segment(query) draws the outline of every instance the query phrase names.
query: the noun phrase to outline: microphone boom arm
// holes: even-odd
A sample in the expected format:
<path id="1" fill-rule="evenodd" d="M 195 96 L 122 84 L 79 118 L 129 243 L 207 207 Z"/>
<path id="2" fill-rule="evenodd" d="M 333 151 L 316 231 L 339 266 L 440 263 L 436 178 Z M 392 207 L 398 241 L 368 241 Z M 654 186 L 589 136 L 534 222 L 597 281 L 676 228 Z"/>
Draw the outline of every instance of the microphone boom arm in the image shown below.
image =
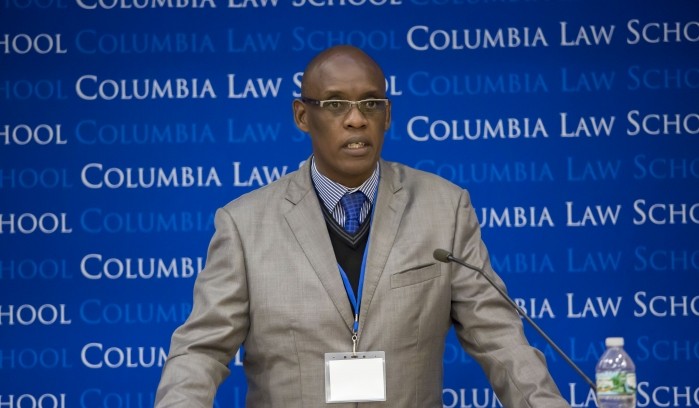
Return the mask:
<path id="1" fill-rule="evenodd" d="M 451 252 L 441 249 L 434 250 L 434 258 L 439 261 L 447 263 L 454 262 L 460 265 L 477 272 L 489 282 L 491 286 L 495 288 L 499 293 L 517 312 L 521 317 L 525 319 L 564 360 L 577 372 L 592 389 L 596 394 L 596 385 L 555 343 L 527 314 L 499 287 L 495 283 L 491 278 L 487 276 L 481 268 L 471 265 L 460 259 L 453 256 Z"/>

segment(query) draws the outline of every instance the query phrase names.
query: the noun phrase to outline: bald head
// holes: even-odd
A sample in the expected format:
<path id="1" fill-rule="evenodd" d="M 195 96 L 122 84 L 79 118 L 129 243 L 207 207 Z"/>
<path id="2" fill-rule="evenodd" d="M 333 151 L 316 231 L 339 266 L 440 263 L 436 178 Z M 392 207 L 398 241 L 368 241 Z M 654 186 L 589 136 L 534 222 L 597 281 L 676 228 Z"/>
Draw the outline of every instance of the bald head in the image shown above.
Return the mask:
<path id="1" fill-rule="evenodd" d="M 319 172 L 330 179 L 347 187 L 357 187 L 372 175 L 379 160 L 385 134 L 391 123 L 391 104 L 386 98 L 386 86 L 384 74 L 376 62 L 359 48 L 344 45 L 333 47 L 322 52 L 310 61 L 303 75 L 301 92 L 302 97 L 292 102 L 295 123 L 300 130 L 309 134 L 311 139 L 314 161 Z M 341 112 L 332 109 L 333 105 L 342 101 L 354 102 L 347 111 Z M 360 110 L 358 101 L 365 103 L 376 103 L 381 109 Z M 335 101 L 324 107 L 322 102 Z"/>
<path id="2" fill-rule="evenodd" d="M 301 89 L 303 95 L 306 95 L 306 91 L 310 91 L 314 88 L 316 84 L 330 74 L 340 66 L 345 66 L 352 64 L 363 69 L 372 80 L 381 87 L 385 87 L 385 77 L 381 68 L 373 59 L 362 50 L 356 47 L 348 45 L 341 45 L 329 48 L 316 55 L 308 64 L 305 70 L 302 78 Z"/>

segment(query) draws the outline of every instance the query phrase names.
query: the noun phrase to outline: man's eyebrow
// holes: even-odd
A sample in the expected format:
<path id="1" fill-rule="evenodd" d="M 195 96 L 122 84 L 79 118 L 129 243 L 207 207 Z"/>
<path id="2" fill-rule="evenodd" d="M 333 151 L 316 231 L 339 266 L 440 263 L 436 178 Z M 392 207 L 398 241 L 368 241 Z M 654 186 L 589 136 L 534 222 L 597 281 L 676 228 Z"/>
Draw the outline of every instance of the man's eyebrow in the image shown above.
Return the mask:
<path id="1" fill-rule="evenodd" d="M 362 98 L 365 99 L 382 99 L 386 98 L 385 93 L 381 92 L 372 92 L 370 93 L 364 94 Z"/>
<path id="2" fill-rule="evenodd" d="M 333 91 L 334 92 L 329 92 L 331 93 L 324 94 L 323 99 L 328 100 L 332 99 L 333 100 L 343 100 L 347 99 L 341 92 L 337 92 Z"/>
<path id="3" fill-rule="evenodd" d="M 350 98 L 344 93 L 340 91 L 328 91 L 328 93 L 324 93 L 322 97 L 323 100 L 332 100 L 330 99 L 339 100 L 349 100 Z M 361 94 L 358 100 L 369 99 L 381 99 L 385 98 L 384 93 L 378 90 L 371 90 Z"/>

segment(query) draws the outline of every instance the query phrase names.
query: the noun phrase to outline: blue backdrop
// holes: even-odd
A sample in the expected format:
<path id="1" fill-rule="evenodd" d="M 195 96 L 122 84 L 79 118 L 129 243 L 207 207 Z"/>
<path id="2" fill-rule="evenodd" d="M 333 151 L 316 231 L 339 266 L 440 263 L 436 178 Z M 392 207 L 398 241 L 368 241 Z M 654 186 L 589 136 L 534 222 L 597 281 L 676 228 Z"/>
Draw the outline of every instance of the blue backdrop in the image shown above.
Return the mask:
<path id="1" fill-rule="evenodd" d="M 310 154 L 309 138 L 294 127 L 291 108 L 305 63 L 320 50 L 343 42 L 361 46 L 384 67 L 394 120 L 384 146 L 384 156 L 442 176 L 471 191 L 492 260 L 516 300 L 591 378 L 606 336 L 622 336 L 638 370 L 640 407 L 699 407 L 699 116 L 699 8 L 696 1 L 450 0 L 0 0 L 0 407 L 151 407 L 171 334 L 190 312 L 193 281 L 204 264 L 216 208 L 297 168 Z M 499 407 L 480 370 L 451 337 L 445 355 L 444 407 Z M 590 389 L 534 331 L 527 328 L 528 339 L 545 353 L 556 382 L 573 407 L 596 407 Z M 244 407 L 245 384 L 239 359 L 215 400 L 218 407 Z"/>

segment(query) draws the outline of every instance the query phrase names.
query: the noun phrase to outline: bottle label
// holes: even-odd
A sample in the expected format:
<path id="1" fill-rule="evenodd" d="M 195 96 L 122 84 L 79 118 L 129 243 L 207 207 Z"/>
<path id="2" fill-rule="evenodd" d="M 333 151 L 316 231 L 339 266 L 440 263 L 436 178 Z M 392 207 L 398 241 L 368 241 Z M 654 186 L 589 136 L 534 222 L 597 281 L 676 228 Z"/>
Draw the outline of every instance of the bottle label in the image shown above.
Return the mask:
<path id="1" fill-rule="evenodd" d="M 605 372 L 601 372 L 596 374 L 596 379 L 597 395 L 634 395 L 636 391 L 636 377 L 635 373 L 631 373 L 616 371 L 609 371 Z"/>

